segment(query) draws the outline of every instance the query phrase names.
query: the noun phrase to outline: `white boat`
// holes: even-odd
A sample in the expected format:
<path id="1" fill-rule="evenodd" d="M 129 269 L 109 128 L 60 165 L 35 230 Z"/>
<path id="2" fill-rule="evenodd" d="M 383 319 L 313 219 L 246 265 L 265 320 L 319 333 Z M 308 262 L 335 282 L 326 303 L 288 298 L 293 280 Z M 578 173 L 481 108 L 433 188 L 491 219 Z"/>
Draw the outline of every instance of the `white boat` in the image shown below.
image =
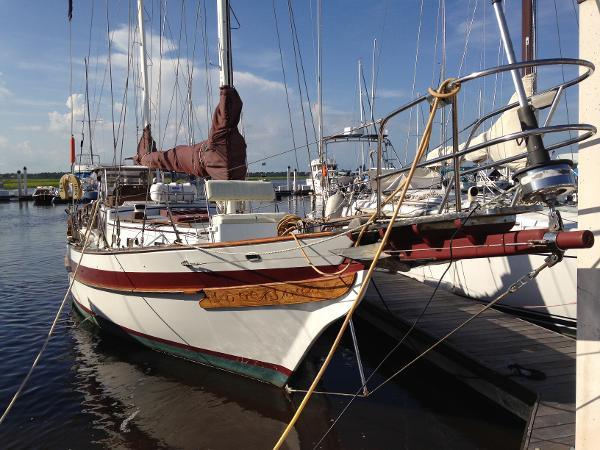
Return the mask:
<path id="1" fill-rule="evenodd" d="M 523 274 L 529 272 L 543 263 L 547 255 L 541 254 L 524 255 L 455 261 L 442 279 L 442 275 L 447 268 L 447 264 L 423 266 L 413 268 L 402 274 L 434 286 L 441 280 L 441 288 L 484 302 L 490 301 L 500 294 L 506 287 L 517 281 Z M 498 306 L 525 317 L 544 323 L 562 327 L 572 328 L 576 326 L 577 316 L 577 250 L 566 250 L 562 262 L 542 272 L 525 287 L 503 300 Z M 514 230 L 522 230 L 548 227 L 548 216 L 539 211 L 519 215 Z M 574 209 L 561 210 L 566 230 L 573 230 L 577 228 L 577 214 Z"/>
<path id="2" fill-rule="evenodd" d="M 58 195 L 58 192 L 56 188 L 52 186 L 37 186 L 32 195 L 33 200 L 35 205 L 51 205 L 54 197 Z"/>
<path id="3" fill-rule="evenodd" d="M 281 213 L 208 214 L 205 205 L 189 202 L 173 202 L 168 206 L 174 218 L 183 210 L 189 222 L 175 223 L 160 214 L 168 209 L 164 203 L 145 204 L 145 218 L 135 219 L 141 203 L 131 202 L 115 207 L 102 206 L 97 221 L 105 226 L 92 230 L 93 244 L 82 259 L 72 291 L 76 306 L 101 326 L 110 323 L 144 344 L 161 351 L 249 376 L 281 386 L 294 371 L 313 342 L 329 324 L 346 313 L 356 299 L 363 275 L 362 265 L 348 262 L 330 251 L 352 244 L 348 236 L 331 232 L 277 236 L 277 225 L 287 214 Z M 68 258 L 71 272 L 75 271 L 81 256 L 82 236 L 69 244 Z M 208 202 L 216 199 L 218 187 L 231 188 L 230 182 L 208 182 Z M 266 186 L 275 195 L 270 182 L 242 182 L 245 192 L 258 185 L 263 193 Z M 125 175 L 141 170 L 136 166 L 115 168 Z M 254 201 L 264 200 L 264 196 L 255 196 Z"/>
<path id="4" fill-rule="evenodd" d="M 306 184 L 309 189 L 313 191 L 315 195 L 322 195 L 326 192 L 333 192 L 342 186 L 347 186 L 351 184 L 354 178 L 348 172 L 338 170 L 338 166 L 334 158 L 329 157 L 324 164 L 318 159 L 311 160 L 311 176 L 306 178 Z"/>
<path id="5" fill-rule="evenodd" d="M 153 169 L 174 170 L 156 159 L 158 152 L 146 152 L 155 146 L 148 123 L 149 100 L 144 94 L 144 130 L 137 157 L 152 166 L 126 166 L 99 168 L 96 172 L 99 182 L 98 201 L 75 210 L 70 215 L 67 266 L 73 283 L 72 292 L 75 306 L 93 322 L 104 328 L 121 332 L 154 349 L 280 386 L 284 385 L 313 343 L 328 325 L 345 314 L 358 298 L 364 274 L 364 267 L 331 251 L 353 245 L 343 227 L 324 232 L 305 232 L 285 213 L 252 211 L 252 204 L 274 202 L 275 192 L 271 182 L 245 181 L 245 144 L 237 128 L 241 111 L 241 103 L 232 82 L 228 1 L 219 0 L 218 4 L 221 72 L 221 99 L 214 114 L 210 138 L 203 143 L 159 153 L 164 160 L 181 157 L 174 165 L 183 164 L 181 154 L 188 154 L 191 167 L 193 158 L 202 158 L 204 165 L 191 175 L 209 174 L 214 179 L 206 181 L 204 202 L 196 201 L 195 188 L 190 185 L 151 183 Z M 143 18 L 140 12 L 139 26 L 144 60 Z M 227 156 L 212 166 L 209 158 Z M 235 158 L 244 163 L 241 169 L 233 163 Z M 139 11 L 143 11 L 142 1 L 138 1 Z M 219 145 L 219 153 L 211 150 Z"/>

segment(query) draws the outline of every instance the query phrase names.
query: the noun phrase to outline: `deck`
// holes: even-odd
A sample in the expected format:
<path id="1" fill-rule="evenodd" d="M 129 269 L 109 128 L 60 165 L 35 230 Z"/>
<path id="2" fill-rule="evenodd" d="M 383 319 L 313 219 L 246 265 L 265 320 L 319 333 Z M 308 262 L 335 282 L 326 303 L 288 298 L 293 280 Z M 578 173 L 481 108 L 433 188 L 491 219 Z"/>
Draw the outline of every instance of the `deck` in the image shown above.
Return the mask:
<path id="1" fill-rule="evenodd" d="M 490 309 L 452 336 L 443 344 L 427 356 L 428 360 L 454 375 L 481 393 L 527 422 L 521 448 L 547 450 L 574 448 L 575 432 L 575 340 L 499 311 Z M 359 310 L 360 315 L 394 338 L 400 338 L 421 312 L 434 289 L 402 275 L 376 272 L 370 287 Z M 431 303 L 406 342 L 417 352 L 422 351 L 482 308 L 482 304 L 439 289 Z"/>

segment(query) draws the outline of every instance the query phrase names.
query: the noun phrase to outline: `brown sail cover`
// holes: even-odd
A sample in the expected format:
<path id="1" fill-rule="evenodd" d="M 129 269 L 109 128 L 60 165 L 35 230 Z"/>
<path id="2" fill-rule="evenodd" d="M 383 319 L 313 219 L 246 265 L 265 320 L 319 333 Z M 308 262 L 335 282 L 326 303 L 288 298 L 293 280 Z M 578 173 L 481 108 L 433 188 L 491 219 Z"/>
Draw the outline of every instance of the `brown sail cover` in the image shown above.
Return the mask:
<path id="1" fill-rule="evenodd" d="M 243 103 L 235 88 L 226 86 L 220 88 L 220 98 L 219 103 L 213 115 L 208 139 L 197 144 L 189 146 L 183 145 L 164 151 L 156 151 L 156 144 L 152 138 L 149 124 L 144 130 L 137 149 L 137 155 L 133 158 L 136 163 L 152 168 L 211 178 L 217 180 L 243 180 L 246 176 L 246 142 L 237 127 L 240 119 Z"/>

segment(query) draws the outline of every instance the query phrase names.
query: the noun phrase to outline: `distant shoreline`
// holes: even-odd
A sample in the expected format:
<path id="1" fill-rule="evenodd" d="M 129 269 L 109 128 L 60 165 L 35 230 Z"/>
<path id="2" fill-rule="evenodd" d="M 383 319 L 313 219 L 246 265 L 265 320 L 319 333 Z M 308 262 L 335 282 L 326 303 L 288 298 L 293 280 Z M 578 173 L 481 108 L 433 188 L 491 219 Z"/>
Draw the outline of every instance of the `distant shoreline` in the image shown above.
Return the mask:
<path id="1" fill-rule="evenodd" d="M 58 187 L 61 174 L 54 177 L 39 177 L 39 174 L 28 174 L 27 179 L 27 188 L 35 188 L 38 186 L 49 186 Z M 262 174 L 250 173 L 247 180 L 264 180 L 271 181 L 286 180 L 286 174 Z M 0 174 L 0 180 L 4 185 L 4 189 L 18 189 L 17 183 L 16 174 Z M 297 178 L 298 181 L 304 180 L 308 175 L 304 173 L 298 173 Z M 183 181 L 181 178 L 179 181 Z"/>

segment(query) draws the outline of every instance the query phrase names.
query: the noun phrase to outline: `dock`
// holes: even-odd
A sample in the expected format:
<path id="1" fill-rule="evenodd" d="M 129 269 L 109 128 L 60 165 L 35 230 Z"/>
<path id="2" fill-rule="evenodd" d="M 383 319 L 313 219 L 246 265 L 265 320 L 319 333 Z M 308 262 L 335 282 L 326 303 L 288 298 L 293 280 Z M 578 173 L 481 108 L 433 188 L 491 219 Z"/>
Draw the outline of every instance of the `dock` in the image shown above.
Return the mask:
<path id="1" fill-rule="evenodd" d="M 276 197 L 277 199 L 281 199 L 283 197 L 290 197 L 297 196 L 302 197 L 312 195 L 313 191 L 311 187 L 304 185 L 302 185 L 295 188 L 288 188 L 284 186 L 278 186 L 275 191 Z"/>
<path id="2" fill-rule="evenodd" d="M 525 421 L 526 425 L 521 448 L 547 450 L 575 448 L 575 386 L 576 368 L 575 364 L 576 344 L 575 340 L 531 323 L 490 308 L 426 356 L 427 360 L 454 376 Z M 423 310 L 434 288 L 400 274 L 377 272 L 359 310 L 361 316 L 395 339 L 401 339 Z M 439 289 L 423 315 L 405 342 L 408 347 L 419 354 L 484 307 L 481 303 Z"/>

